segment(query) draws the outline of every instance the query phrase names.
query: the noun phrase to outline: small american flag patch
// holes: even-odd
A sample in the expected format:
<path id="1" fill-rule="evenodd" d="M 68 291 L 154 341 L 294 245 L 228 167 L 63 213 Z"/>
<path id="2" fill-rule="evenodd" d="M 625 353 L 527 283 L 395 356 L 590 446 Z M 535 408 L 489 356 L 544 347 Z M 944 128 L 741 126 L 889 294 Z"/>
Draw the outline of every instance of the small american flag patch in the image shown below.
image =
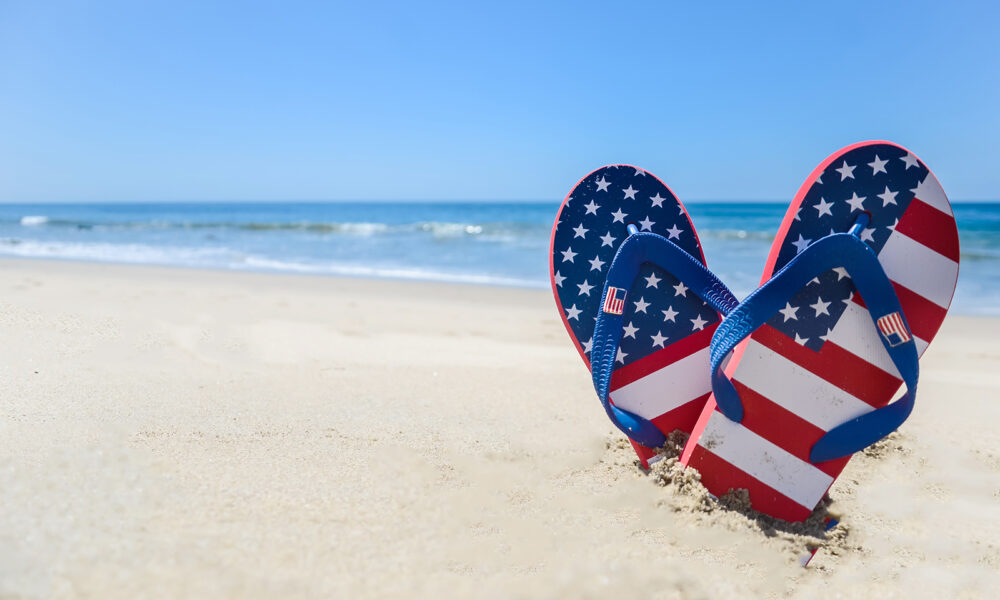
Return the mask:
<path id="1" fill-rule="evenodd" d="M 899 313 L 895 312 L 882 317 L 877 320 L 877 326 L 883 336 L 892 347 L 910 341 L 911 337 Z"/>
<path id="2" fill-rule="evenodd" d="M 619 315 L 623 314 L 626 292 L 626 290 L 622 288 L 618 288 L 609 286 L 606 298 L 602 308 L 603 312 L 610 314 Z"/>

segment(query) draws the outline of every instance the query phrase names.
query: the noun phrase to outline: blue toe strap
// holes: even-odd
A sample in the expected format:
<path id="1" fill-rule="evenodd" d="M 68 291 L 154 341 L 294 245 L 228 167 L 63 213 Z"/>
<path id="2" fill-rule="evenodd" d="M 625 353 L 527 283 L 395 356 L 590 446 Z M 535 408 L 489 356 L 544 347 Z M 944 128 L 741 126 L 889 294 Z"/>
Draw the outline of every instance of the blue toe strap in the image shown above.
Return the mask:
<path id="1" fill-rule="evenodd" d="M 662 446 L 666 440 L 664 434 L 650 421 L 640 416 L 612 405 L 609 400 L 610 382 L 621 340 L 625 297 L 644 263 L 651 263 L 661 267 L 685 284 L 694 293 L 724 316 L 739 302 L 726 286 L 700 262 L 678 246 L 662 236 L 651 233 L 633 233 L 622 243 L 611 263 L 596 320 L 592 341 L 590 360 L 593 382 L 598 395 L 611 421 L 636 443 L 652 448 Z"/>
<path id="2" fill-rule="evenodd" d="M 731 420 L 739 423 L 743 417 L 743 405 L 736 388 L 722 370 L 723 360 L 737 345 L 762 325 L 813 278 L 836 267 L 846 268 L 863 299 L 875 324 L 884 319 L 885 328 L 896 322 L 904 334 L 893 336 L 881 335 L 882 342 L 906 385 L 907 393 L 897 401 L 834 427 L 815 443 L 810 452 L 810 462 L 818 463 L 850 455 L 881 439 L 899 427 L 909 415 L 913 407 L 919 370 L 916 349 L 897 296 L 875 253 L 855 236 L 848 233 L 840 233 L 827 236 L 810 245 L 730 313 L 720 324 L 713 337 L 710 354 L 713 392 L 720 411 Z"/>

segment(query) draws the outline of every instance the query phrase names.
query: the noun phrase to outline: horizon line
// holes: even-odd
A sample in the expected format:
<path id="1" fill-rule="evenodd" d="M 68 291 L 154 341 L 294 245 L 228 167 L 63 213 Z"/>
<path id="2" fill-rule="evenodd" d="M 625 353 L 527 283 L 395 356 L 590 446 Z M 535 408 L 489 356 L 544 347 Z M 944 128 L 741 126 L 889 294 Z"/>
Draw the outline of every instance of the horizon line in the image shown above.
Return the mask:
<path id="1" fill-rule="evenodd" d="M 72 205 L 99 204 L 211 204 L 284 204 L 325 204 L 348 203 L 359 204 L 368 203 L 425 203 L 430 204 L 467 203 L 551 204 L 562 203 L 565 198 L 555 199 L 524 198 L 516 199 L 490 198 L 467 199 L 449 198 L 387 198 L 365 199 L 259 199 L 189 199 L 129 200 L 114 199 L 106 200 L 60 200 L 18 201 L 0 200 L 0 206 Z M 788 204 L 788 200 L 774 199 L 696 198 L 684 200 L 684 204 Z M 949 200 L 953 203 L 966 204 L 977 204 L 1000 203 L 1000 198 L 966 198 Z"/>

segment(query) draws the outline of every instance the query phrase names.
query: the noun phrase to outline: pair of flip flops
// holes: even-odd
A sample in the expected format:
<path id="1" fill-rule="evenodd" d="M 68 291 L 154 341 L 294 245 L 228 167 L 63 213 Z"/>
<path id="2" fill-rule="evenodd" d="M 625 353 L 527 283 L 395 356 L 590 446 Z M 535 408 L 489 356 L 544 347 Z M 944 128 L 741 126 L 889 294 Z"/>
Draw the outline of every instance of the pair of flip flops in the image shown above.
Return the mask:
<path id="1" fill-rule="evenodd" d="M 601 168 L 583 178 L 564 201 L 552 233 L 551 270 L 553 293 L 570 336 L 591 372 L 598 397 L 612 422 L 628 436 L 644 468 L 675 429 L 691 434 L 680 461 L 700 471 L 703 485 L 715 496 L 746 488 L 755 510 L 792 522 L 806 519 L 854 454 L 896 430 L 913 409 L 919 358 L 937 332 L 950 305 L 958 275 L 958 233 L 950 204 L 934 174 L 908 150 L 887 141 L 857 143 L 832 154 L 812 172 L 793 200 L 775 237 L 759 288 L 740 302 L 707 267 L 695 229 L 683 205 L 663 182 L 640 168 L 622 165 Z"/>

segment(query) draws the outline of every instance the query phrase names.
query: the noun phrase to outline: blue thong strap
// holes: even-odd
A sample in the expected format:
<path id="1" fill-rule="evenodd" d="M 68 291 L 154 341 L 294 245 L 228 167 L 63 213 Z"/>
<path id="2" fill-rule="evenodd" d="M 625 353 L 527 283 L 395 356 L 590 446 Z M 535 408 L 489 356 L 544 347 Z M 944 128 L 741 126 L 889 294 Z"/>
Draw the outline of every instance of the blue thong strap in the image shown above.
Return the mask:
<path id="1" fill-rule="evenodd" d="M 713 337 L 711 348 L 712 389 L 721 412 L 732 421 L 741 422 L 743 417 L 743 405 L 736 388 L 722 370 L 723 361 L 737 345 L 760 327 L 813 278 L 836 267 L 845 268 L 862 297 L 875 324 L 882 318 L 898 319 L 905 331 L 909 331 L 897 296 L 875 253 L 855 235 L 848 233 L 830 234 L 810 245 L 733 310 L 720 324 Z M 918 376 L 918 356 L 911 336 L 906 334 L 906 339 L 892 344 L 886 334 L 879 337 L 907 387 L 907 393 L 897 401 L 836 426 L 821 437 L 811 449 L 809 459 L 814 464 L 853 454 L 883 438 L 901 425 L 913 409 Z"/>
<path id="2" fill-rule="evenodd" d="M 666 440 L 664 434 L 649 420 L 611 404 L 609 400 L 610 382 L 622 336 L 624 296 L 631 287 L 643 263 L 651 263 L 664 269 L 685 284 L 690 290 L 724 316 L 739 302 L 726 286 L 700 262 L 671 241 L 659 235 L 647 232 L 631 234 L 620 246 L 610 266 L 597 317 L 592 342 L 590 363 L 594 385 L 601 402 L 612 422 L 636 443 L 652 448 L 662 446 Z M 608 303 L 610 290 L 612 303 Z"/>

